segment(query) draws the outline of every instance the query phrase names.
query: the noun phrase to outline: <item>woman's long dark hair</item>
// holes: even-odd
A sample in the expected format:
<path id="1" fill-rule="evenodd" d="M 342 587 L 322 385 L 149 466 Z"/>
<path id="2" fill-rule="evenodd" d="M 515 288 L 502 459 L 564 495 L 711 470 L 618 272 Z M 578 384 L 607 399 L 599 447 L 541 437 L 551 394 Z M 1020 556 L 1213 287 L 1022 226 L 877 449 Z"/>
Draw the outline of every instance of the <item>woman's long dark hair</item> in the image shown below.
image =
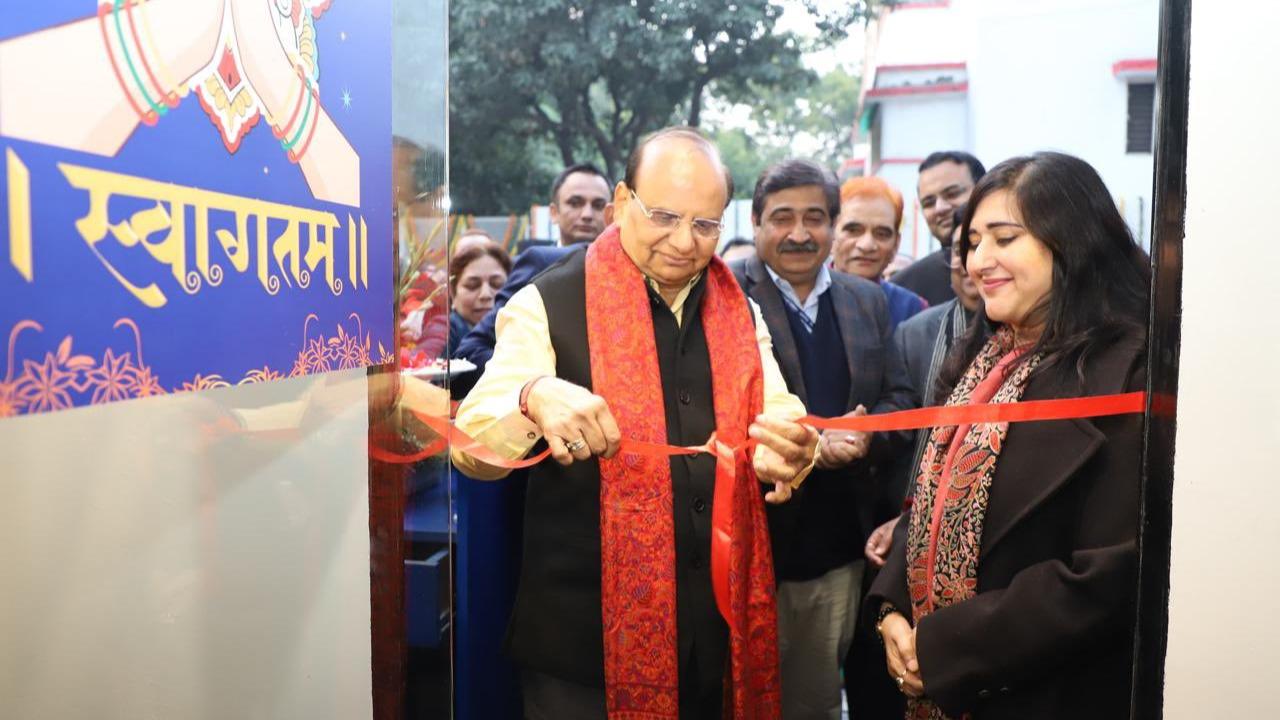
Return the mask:
<path id="1" fill-rule="evenodd" d="M 1095 353 L 1124 335 L 1146 332 L 1151 265 L 1145 252 L 1137 245 L 1100 176 L 1093 167 L 1079 158 L 1052 151 L 1008 159 L 990 170 L 976 184 L 967 205 L 962 232 L 953 249 L 965 264 L 970 247 L 969 230 L 974 213 L 984 198 L 1004 189 L 1011 192 L 1026 230 L 1051 249 L 1053 266 L 1051 290 L 1046 300 L 1033 311 L 1043 317 L 1044 329 L 1035 345 L 1023 356 L 1044 355 L 1034 374 L 1052 373 L 1067 383 L 1074 375 L 1083 385 L 1085 364 Z M 947 397 L 997 325 L 987 318 L 984 308 L 939 373 L 940 397 Z"/>

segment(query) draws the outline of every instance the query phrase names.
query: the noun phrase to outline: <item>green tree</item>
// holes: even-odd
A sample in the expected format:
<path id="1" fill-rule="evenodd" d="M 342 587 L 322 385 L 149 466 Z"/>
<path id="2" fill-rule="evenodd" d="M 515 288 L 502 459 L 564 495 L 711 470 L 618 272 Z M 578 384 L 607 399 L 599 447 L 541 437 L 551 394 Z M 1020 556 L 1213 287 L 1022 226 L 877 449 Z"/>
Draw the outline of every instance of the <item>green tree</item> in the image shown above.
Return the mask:
<path id="1" fill-rule="evenodd" d="M 735 183 L 735 197 L 740 198 L 750 198 L 756 181 L 762 171 L 770 165 L 786 157 L 786 153 L 770 145 L 758 142 L 754 134 L 742 128 L 728 128 L 709 132 L 720 150 L 723 161 L 729 169 Z"/>
<path id="2" fill-rule="evenodd" d="M 546 181 L 558 168 L 573 162 L 595 161 L 614 179 L 621 175 L 627 155 L 643 134 L 672 123 L 701 124 L 706 100 L 713 93 L 741 99 L 767 88 L 806 87 L 815 79 L 799 62 L 807 41 L 774 28 L 783 9 L 772 0 L 466 0 L 456 0 L 450 4 L 450 69 L 451 179 L 457 210 L 472 212 L 522 212 L 533 202 L 546 202 Z M 822 31 L 818 44 L 840 37 L 880 2 L 853 2 L 826 16 L 810 8 Z"/>
<path id="3" fill-rule="evenodd" d="M 744 89 L 743 101 L 734 107 L 730 117 L 749 112 L 751 121 L 749 127 L 721 127 L 713 129 L 712 133 L 734 177 L 738 197 L 750 197 L 755 180 L 763 169 L 777 161 L 794 156 L 807 157 L 836 171 L 840 163 L 852 154 L 852 129 L 855 122 L 860 79 L 843 68 L 838 67 L 812 82 L 797 86 L 773 87 L 753 83 Z"/>

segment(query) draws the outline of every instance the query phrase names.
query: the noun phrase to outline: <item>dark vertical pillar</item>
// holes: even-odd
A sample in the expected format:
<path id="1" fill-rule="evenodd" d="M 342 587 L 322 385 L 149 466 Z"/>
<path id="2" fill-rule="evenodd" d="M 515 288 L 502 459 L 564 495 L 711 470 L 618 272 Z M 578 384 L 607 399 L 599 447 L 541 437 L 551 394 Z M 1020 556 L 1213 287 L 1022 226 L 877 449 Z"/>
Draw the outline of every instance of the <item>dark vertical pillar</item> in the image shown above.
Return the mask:
<path id="1" fill-rule="evenodd" d="M 368 463 L 369 530 L 370 534 L 371 674 L 373 720 L 400 720 L 404 715 L 407 657 L 404 563 L 404 523 L 406 466 L 379 462 L 370 457 Z M 395 436 L 396 418 L 394 409 L 398 403 L 399 381 L 397 361 L 368 368 L 368 437 L 370 445 L 397 447 L 391 438 Z M 399 212 L 393 216 L 392 288 L 399 288 Z M 388 308 L 388 318 L 398 347 L 399 297 L 394 297 Z"/>
<path id="2" fill-rule="evenodd" d="M 371 632 L 371 657 L 373 708 L 373 720 L 399 720 L 403 714 L 407 654 L 404 600 L 404 547 L 403 534 L 405 466 L 379 462 L 369 458 L 369 501 Z M 369 367 L 369 442 L 391 447 L 389 407 L 393 403 L 395 366 Z"/>
<path id="3" fill-rule="evenodd" d="M 1158 51 L 1156 143 L 1154 165 L 1152 258 L 1154 265 L 1149 344 L 1148 386 L 1149 402 L 1143 460 L 1138 618 L 1136 632 L 1132 717 L 1136 720 L 1163 717 L 1164 665 L 1167 640 L 1173 470 L 1180 343 L 1182 267 L 1185 216 L 1191 0 L 1162 0 Z"/>

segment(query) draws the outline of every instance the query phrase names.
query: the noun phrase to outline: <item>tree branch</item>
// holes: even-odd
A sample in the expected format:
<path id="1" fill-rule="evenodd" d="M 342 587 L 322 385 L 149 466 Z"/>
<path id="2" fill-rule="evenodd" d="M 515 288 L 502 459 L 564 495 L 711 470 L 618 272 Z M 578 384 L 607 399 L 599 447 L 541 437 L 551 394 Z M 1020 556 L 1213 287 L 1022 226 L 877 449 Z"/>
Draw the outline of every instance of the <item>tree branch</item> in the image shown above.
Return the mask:
<path id="1" fill-rule="evenodd" d="M 615 176 L 621 164 L 617 147 L 599 126 L 593 110 L 590 104 L 589 86 L 580 94 L 580 103 L 584 121 L 583 126 L 594 141 L 606 165 L 606 171 L 611 177 Z"/>
<path id="2" fill-rule="evenodd" d="M 688 124 L 693 127 L 698 127 L 700 124 L 700 116 L 702 108 L 702 96 L 709 79 L 705 78 L 699 78 L 695 83 L 691 92 L 690 105 L 690 110 L 688 120 Z"/>
<path id="3" fill-rule="evenodd" d="M 535 98 L 528 98 L 525 105 L 533 110 L 535 118 L 542 127 L 551 133 L 561 155 L 562 161 L 566 166 L 571 165 L 574 161 L 573 155 L 572 138 L 564 122 L 556 123 L 546 112 Z"/>

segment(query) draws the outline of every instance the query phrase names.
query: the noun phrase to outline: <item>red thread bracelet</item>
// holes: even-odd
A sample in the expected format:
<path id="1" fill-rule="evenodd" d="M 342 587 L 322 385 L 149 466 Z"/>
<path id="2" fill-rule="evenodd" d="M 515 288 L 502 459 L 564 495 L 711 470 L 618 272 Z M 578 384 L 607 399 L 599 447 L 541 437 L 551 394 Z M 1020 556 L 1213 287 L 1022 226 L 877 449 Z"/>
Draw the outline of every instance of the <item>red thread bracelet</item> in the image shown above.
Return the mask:
<path id="1" fill-rule="evenodd" d="M 528 398 L 530 392 L 534 384 L 548 376 L 539 376 L 527 382 L 522 388 L 519 395 L 519 409 L 522 415 L 531 421 L 534 419 L 529 415 Z"/>

